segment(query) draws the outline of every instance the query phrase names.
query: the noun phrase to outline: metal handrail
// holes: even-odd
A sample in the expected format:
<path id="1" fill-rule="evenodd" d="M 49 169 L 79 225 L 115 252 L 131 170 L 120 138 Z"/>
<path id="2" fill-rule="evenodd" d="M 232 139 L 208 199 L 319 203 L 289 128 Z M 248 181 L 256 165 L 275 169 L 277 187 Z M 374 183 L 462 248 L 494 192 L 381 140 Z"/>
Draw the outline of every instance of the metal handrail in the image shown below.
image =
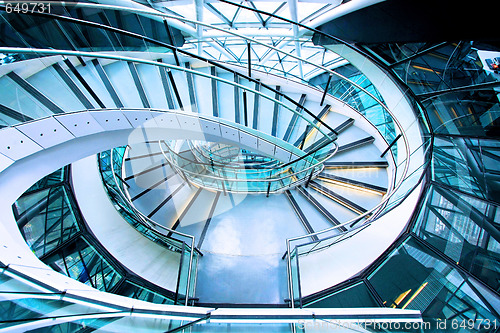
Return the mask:
<path id="1" fill-rule="evenodd" d="M 320 161 L 315 164 L 308 167 L 299 171 L 295 172 L 283 177 L 270 179 L 231 179 L 220 177 L 206 175 L 202 175 L 202 177 L 210 178 L 216 180 L 220 181 L 243 182 L 266 182 L 270 183 L 272 182 L 281 181 L 284 179 L 290 178 L 298 174 L 309 170 L 318 166 L 324 162 Z M 162 150 L 161 141 L 158 141 L 160 149 L 162 153 L 166 160 L 170 162 L 176 169 L 196 176 L 200 176 L 198 173 L 184 169 L 178 166 L 172 161 L 169 158 L 163 149 Z M 339 147 L 337 143 L 333 142 L 335 148 L 332 153 L 328 155 L 328 156 L 325 160 L 330 158 L 337 153 Z M 300 183 L 305 181 L 307 177 L 303 179 L 298 179 L 294 182 L 288 185 L 288 187 L 294 184 Z M 261 192 L 252 192 L 255 193 L 267 193 L 263 191 Z M 278 191 L 273 191 L 269 193 L 274 193 Z M 319 172 L 321 172 L 323 168 L 320 169 Z M 318 150 L 323 148 L 321 146 Z M 165 144 L 167 147 L 169 146 Z"/>
<path id="2" fill-rule="evenodd" d="M 92 6 L 87 6 L 90 4 L 78 4 L 84 7 L 101 7 L 111 9 L 117 9 L 124 10 L 152 15 L 160 16 L 172 19 L 210 27 L 214 29 L 223 31 L 246 40 L 269 48 L 298 60 L 312 65 L 338 77 L 348 82 L 368 95 L 382 107 L 391 117 L 398 129 L 403 135 L 406 156 L 404 168 L 399 180 L 394 186 L 392 190 L 381 203 L 367 212 L 350 221 L 345 223 L 346 224 L 360 219 L 375 211 L 375 209 L 381 209 L 388 201 L 392 194 L 396 193 L 406 176 L 409 168 L 410 151 L 407 137 L 406 136 L 401 125 L 397 119 L 384 103 L 379 100 L 369 92 L 347 78 L 322 66 L 319 66 L 313 63 L 277 48 L 248 37 L 207 24 L 200 22 L 162 13 L 156 13 L 154 12 L 117 6 L 100 5 L 96 6 L 92 4 Z M 305 237 L 309 237 L 310 235 L 307 236 L 297 237 L 287 240 L 287 249 L 289 249 L 289 245 L 288 241 L 293 241 Z M 330 231 L 337 227 L 333 227 L 314 234 Z M 298 25 L 295 21 L 290 23 Z M 253 9 L 247 8 L 249 10 Z"/>
<path id="3" fill-rule="evenodd" d="M 165 63 L 161 63 L 144 59 L 129 57 L 120 55 L 106 54 L 96 52 L 74 51 L 67 50 L 45 49 L 19 48 L 5 47 L 0 47 L 0 52 L 10 52 L 25 53 L 30 54 L 32 53 L 41 54 L 75 56 L 108 59 L 138 63 L 168 68 L 172 70 L 181 71 L 218 81 L 241 89 L 260 96 L 273 102 L 289 110 L 293 113 L 297 115 L 312 126 L 325 137 L 329 138 L 328 134 L 324 133 L 320 127 L 312 121 L 306 118 L 299 112 L 291 108 L 281 101 L 256 90 L 250 88 L 244 85 L 209 74 L 183 67 Z"/>
<path id="4" fill-rule="evenodd" d="M 163 226 L 157 223 L 150 219 L 137 209 L 134 206 L 131 201 L 128 201 L 133 211 L 147 223 L 154 226 L 159 227 L 163 229 L 168 231 L 169 233 L 173 233 L 191 239 L 190 254 L 189 268 L 188 272 L 186 296 L 185 302 L 185 306 L 188 306 L 189 296 L 189 291 L 191 279 L 191 274 L 194 255 L 195 250 L 201 254 L 201 253 L 195 246 L 195 237 L 191 235 L 185 234 L 175 230 Z M 114 148 L 110 150 L 110 163 L 112 174 L 114 180 L 117 185 L 120 195 L 124 198 L 128 198 L 123 192 L 117 180 L 113 164 L 114 164 L 113 154 L 114 152 Z"/>
<path id="5" fill-rule="evenodd" d="M 204 158 L 209 159 L 211 158 L 210 153 L 218 159 L 218 163 L 223 163 L 219 160 L 230 160 L 234 158 L 241 157 L 240 153 L 236 154 L 223 156 L 218 152 L 225 150 L 233 149 L 241 150 L 248 150 L 246 149 L 242 149 L 238 147 L 234 146 L 228 146 L 215 151 L 214 152 L 205 150 L 211 148 L 203 148 L 199 145 L 195 144 L 193 140 L 186 140 L 192 152 L 196 152 Z M 269 161 L 270 157 L 268 157 L 249 151 L 245 153 L 244 152 L 245 156 L 250 156 L 259 157 L 263 159 L 269 159 L 266 161 L 249 161 L 256 165 L 261 165 L 279 162 L 279 161 L 272 159 L 272 161 Z M 246 164 L 239 161 L 231 161 L 233 165 L 238 165 L 237 167 L 233 166 L 229 166 L 230 163 L 223 165 L 224 167 L 235 168 L 241 168 L 241 166 Z M 194 154 L 196 159 L 197 156 Z"/>
<path id="6" fill-rule="evenodd" d="M 195 161 L 188 158 L 180 155 L 181 154 L 175 151 L 165 142 L 164 142 L 168 148 L 169 151 L 180 158 L 188 162 L 197 164 L 202 165 L 206 165 L 212 167 L 219 167 L 240 170 L 242 169 L 241 166 L 233 166 L 226 164 L 221 164 L 214 162 L 213 164 L 211 163 L 207 163 L 199 161 Z M 276 167 L 262 168 L 266 170 L 243 172 L 246 174 L 257 174 L 272 171 L 281 167 L 282 166 L 274 166 Z M 192 147 L 193 150 L 197 148 Z M 293 153 L 291 152 L 287 150 L 287 152 Z M 203 156 L 208 158 L 208 157 L 203 155 Z M 201 151 L 200 154 L 202 154 Z"/>

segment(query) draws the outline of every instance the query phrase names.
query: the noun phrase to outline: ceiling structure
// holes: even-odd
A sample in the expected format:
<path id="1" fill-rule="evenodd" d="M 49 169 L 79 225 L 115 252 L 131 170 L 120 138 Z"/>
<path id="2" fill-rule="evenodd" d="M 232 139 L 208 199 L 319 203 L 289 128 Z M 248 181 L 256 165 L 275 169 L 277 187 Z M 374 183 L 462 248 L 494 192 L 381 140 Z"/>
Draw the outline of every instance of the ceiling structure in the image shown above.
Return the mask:
<path id="1" fill-rule="evenodd" d="M 262 45 L 247 42 L 235 36 L 228 34 L 228 31 L 252 37 L 259 42 L 274 46 L 280 50 L 303 58 L 326 67 L 332 68 L 344 63 L 342 58 L 320 46 L 313 44 L 310 37 L 311 32 L 300 28 L 276 17 L 264 14 L 266 12 L 304 25 L 311 26 L 317 25 L 326 15 L 330 16 L 332 10 L 342 4 L 342 0 L 323 1 L 319 0 L 305 1 L 292 0 L 286 1 L 244 1 L 233 4 L 221 1 L 189 0 L 175 0 L 173 1 L 148 1 L 148 5 L 159 11 L 193 21 L 202 22 L 207 25 L 198 25 L 187 22 L 186 24 L 196 30 L 196 35 L 186 37 L 186 43 L 183 48 L 204 57 L 214 60 L 247 65 L 250 57 L 251 64 L 260 70 L 271 73 L 271 72 L 307 81 L 320 73 L 313 66 L 299 63 L 294 59 Z"/>

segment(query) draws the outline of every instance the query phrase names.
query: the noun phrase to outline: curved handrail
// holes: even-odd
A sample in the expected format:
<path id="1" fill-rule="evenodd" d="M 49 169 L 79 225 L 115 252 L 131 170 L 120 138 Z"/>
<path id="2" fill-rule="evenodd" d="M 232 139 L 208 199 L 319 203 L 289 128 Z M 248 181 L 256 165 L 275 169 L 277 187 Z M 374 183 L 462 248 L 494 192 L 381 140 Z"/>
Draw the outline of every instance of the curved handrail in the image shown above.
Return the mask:
<path id="1" fill-rule="evenodd" d="M 329 73 L 335 75 L 348 82 L 368 95 L 375 101 L 389 114 L 403 136 L 403 140 L 406 152 L 406 156 L 404 168 L 398 182 L 394 186 L 390 194 L 386 195 L 386 198 L 378 205 L 371 210 L 352 220 L 355 221 L 374 212 L 375 208 L 382 208 L 382 205 L 387 203 L 392 194 L 396 193 L 406 176 L 409 168 L 410 151 L 409 148 L 408 140 L 401 125 L 397 119 L 384 103 L 383 103 L 374 96 L 358 85 L 345 77 L 322 66 L 318 66 L 305 60 L 264 43 L 260 43 L 252 38 L 247 37 L 219 28 L 200 22 L 166 14 L 160 14 L 144 11 L 144 14 L 161 16 L 177 20 L 188 22 L 205 26 L 209 26 L 214 29 L 221 30 L 225 32 L 266 47 L 273 49 L 278 52 L 285 54 L 290 57 L 303 62 L 308 63 Z M 116 6 L 110 6 L 116 8 L 109 8 L 112 9 L 117 9 L 118 7 L 123 10 L 133 11 L 137 11 L 141 12 L 143 10 L 132 10 L 128 8 Z M 297 22 L 290 21 L 291 24 L 299 25 Z M 253 9 L 242 6 L 246 9 L 251 10 Z M 344 45 L 350 45 L 342 41 Z M 290 240 L 295 240 L 299 238 L 294 238 Z M 329 230 L 336 229 L 334 227 Z M 220 0 L 229 3 L 228 1 Z M 272 15 L 264 12 L 267 15 Z M 333 36 L 332 39 L 336 39 Z M 326 232 L 326 230 L 321 232 Z"/>
<path id="2" fill-rule="evenodd" d="M 244 74 L 240 73 L 220 64 L 220 62 L 204 58 L 198 55 L 176 47 L 167 43 L 162 42 L 149 37 L 138 34 L 128 31 L 113 27 L 90 21 L 48 13 L 33 13 L 27 12 L 26 15 L 31 15 L 44 16 L 89 26 L 95 27 L 131 37 L 140 39 L 169 49 L 174 52 L 174 56 L 178 52 L 186 55 L 194 59 L 209 63 L 233 74 L 244 78 L 261 86 L 286 99 L 293 104 L 303 110 L 316 121 L 327 128 L 330 131 L 336 134 L 335 130 L 328 125 L 306 108 L 302 106 L 296 101 L 285 94 L 268 85 L 262 83 L 258 80 Z M 129 9 L 129 7 L 125 7 L 87 3 L 90 8 L 94 7 L 98 8 L 104 6 L 109 6 L 104 9 L 110 9 L 119 11 Z M 75 3 L 65 3 L 53 1 L 46 1 L 43 3 L 48 3 L 63 6 L 67 5 L 74 6 L 77 4 Z M 147 12 L 142 11 L 143 14 L 153 14 L 146 11 Z M 0 10 L 5 10 L 5 8 L 0 6 Z M 22 2 L 18 0 L 13 0 L 13 2 Z"/>
<path id="3" fill-rule="evenodd" d="M 259 154 L 234 146 L 229 146 L 223 147 L 217 150 L 211 152 L 210 147 L 204 148 L 203 149 L 202 145 L 195 144 L 195 140 L 188 140 L 187 142 L 191 150 L 198 153 L 206 159 L 210 159 L 212 155 L 220 161 L 226 159 L 232 159 L 236 157 L 240 156 L 240 151 L 243 150 L 245 155 L 248 156 L 259 157 L 263 159 L 268 159 L 265 161 L 255 161 L 255 164 L 263 164 L 271 162 L 271 158 L 267 157 L 263 155 Z M 224 155 L 222 152 L 227 150 L 228 151 L 232 149 L 238 151 L 238 153 L 228 155 Z M 241 163 L 237 161 L 233 162 L 241 167 Z"/>
<path id="4" fill-rule="evenodd" d="M 281 181 L 285 179 L 291 178 L 301 173 L 303 173 L 319 166 L 324 162 L 320 161 L 315 164 L 308 167 L 292 173 L 286 176 L 281 177 L 277 178 L 267 179 L 240 179 L 236 178 L 230 179 L 229 178 L 206 175 L 201 175 L 201 177 L 213 179 L 219 181 L 242 182 L 266 182 L 268 183 Z M 163 140 L 158 142 L 161 152 L 165 159 L 171 163 L 176 170 L 181 170 L 182 172 L 191 174 L 194 176 L 200 177 L 199 173 L 184 169 L 178 166 L 172 161 L 169 158 L 165 152 L 162 148 L 161 143 L 162 141 L 168 147 Z M 307 177 L 300 179 L 298 177 L 294 177 L 298 179 L 286 186 L 277 190 L 271 191 L 269 193 L 275 193 L 282 189 L 305 181 Z M 335 148 L 332 153 L 328 155 L 327 159 L 331 157 L 337 153 L 339 147 L 337 143 L 333 142 Z M 251 193 L 267 193 L 266 191 L 257 191 Z M 318 171 L 318 173 L 322 171 L 323 167 Z M 323 146 L 318 149 L 324 148 Z"/>
<path id="5" fill-rule="evenodd" d="M 173 229 L 168 228 L 157 223 L 150 219 L 139 210 L 135 208 L 131 201 L 127 200 L 132 211 L 143 220 L 138 222 L 144 222 L 150 226 L 147 226 L 149 230 L 155 231 L 154 227 L 158 227 L 167 231 L 189 239 L 191 240 L 190 249 L 190 256 L 186 292 L 185 306 L 188 306 L 189 298 L 189 290 L 191 283 L 191 275 L 194 255 L 194 251 L 195 251 L 202 255 L 201 251 L 195 247 L 195 238 L 194 236 L 182 233 Z M 114 156 L 113 156 L 115 148 L 110 150 L 110 164 L 112 176 L 120 194 L 124 198 L 128 198 L 123 192 L 121 188 L 120 183 L 116 177 L 116 173 L 114 169 Z M 169 236 L 161 234 L 165 237 Z"/>
<path id="6" fill-rule="evenodd" d="M 245 156 L 254 156 L 254 157 L 267 159 L 269 160 L 263 161 L 251 160 L 247 163 L 230 159 L 241 157 L 240 153 L 231 155 L 223 156 L 219 154 L 211 152 L 203 151 L 203 149 L 196 145 L 194 145 L 192 140 L 188 140 L 188 144 L 195 157 L 199 163 L 205 164 L 202 159 L 208 160 L 212 157 L 206 154 L 211 154 L 217 158 L 218 163 L 223 163 L 222 160 L 227 159 L 230 161 L 225 164 L 221 166 L 233 169 L 245 167 L 247 169 L 252 169 L 252 166 L 257 166 L 261 165 L 268 168 L 272 165 L 275 165 L 282 162 L 277 160 L 266 157 L 253 153 L 245 153 Z M 200 155 L 201 157 L 197 156 L 196 153 Z M 232 148 L 238 148 L 233 146 Z M 212 166 L 211 162 L 209 166 Z"/>
<path id="7" fill-rule="evenodd" d="M 241 165 L 240 167 L 236 166 L 232 166 L 227 164 L 219 164 L 215 162 L 213 163 L 207 163 L 199 161 L 192 160 L 184 156 L 182 156 L 177 152 L 173 149 L 165 142 L 166 145 L 168 150 L 175 155 L 180 158 L 188 162 L 213 167 L 219 167 L 232 169 L 241 170 Z M 263 167 L 264 170 L 245 172 L 246 173 L 256 174 L 266 172 L 272 171 L 272 170 L 280 168 L 280 166 L 274 166 L 276 167 L 271 167 L 267 168 Z"/>
<path id="8" fill-rule="evenodd" d="M 149 10 L 125 7 L 113 5 L 108 5 L 88 3 L 79 3 L 63 4 L 59 2 L 53 2 L 57 5 L 69 5 L 79 7 L 99 8 L 115 10 L 121 10 L 129 12 L 145 14 L 177 20 L 194 24 L 200 26 L 208 27 L 241 38 L 245 40 L 268 48 L 302 62 L 306 63 L 338 77 L 343 80 L 349 83 L 358 89 L 362 91 L 384 109 L 391 117 L 400 133 L 404 132 L 404 130 L 400 123 L 388 107 L 375 96 L 371 93 L 355 82 L 342 75 L 323 66 L 318 65 L 313 62 L 282 50 L 277 47 L 261 42 L 253 38 L 219 27 L 206 23 L 182 17 Z M 406 163 L 404 171 L 398 183 L 393 186 L 394 190 L 400 186 L 408 171 L 409 163 Z M 410 155 L 409 143 L 404 139 L 404 144 L 406 156 Z M 320 122 L 333 132 L 334 132 L 329 126 Z M 194 58 L 202 59 L 202 61 L 208 61 L 198 56 Z M 312 115 L 315 119 L 319 120 L 316 116 Z M 65 17 L 56 15 L 55 15 L 55 17 Z M 286 106 L 280 102 L 278 103 L 286 107 Z M 177 48 L 170 46 L 172 48 L 178 50 Z M 245 7 L 246 9 L 251 10 L 251 9 Z M 295 111 L 289 108 L 292 112 Z M 321 130 L 320 132 L 325 135 Z"/>
<path id="9" fill-rule="evenodd" d="M 269 170 L 269 168 L 282 162 L 276 159 L 267 157 L 249 152 L 240 153 L 240 151 L 236 154 L 224 156 L 213 153 L 212 155 L 208 152 L 199 147 L 192 145 L 191 140 L 188 144 L 197 162 L 204 164 L 208 164 L 203 161 L 213 161 L 215 156 L 218 163 L 223 167 L 231 169 L 246 169 L 245 174 L 249 170 L 253 169 L 256 170 L 260 168 Z M 212 163 L 210 163 L 210 167 L 212 167 Z M 220 164 L 225 163 L 227 164 Z"/>

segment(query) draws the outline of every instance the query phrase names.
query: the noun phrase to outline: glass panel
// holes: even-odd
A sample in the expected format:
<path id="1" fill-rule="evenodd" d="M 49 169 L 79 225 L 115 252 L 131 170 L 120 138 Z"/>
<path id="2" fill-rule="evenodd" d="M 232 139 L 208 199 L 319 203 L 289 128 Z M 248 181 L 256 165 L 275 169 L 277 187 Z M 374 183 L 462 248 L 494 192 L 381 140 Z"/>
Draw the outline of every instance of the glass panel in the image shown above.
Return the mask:
<path id="1" fill-rule="evenodd" d="M 183 249 L 180 268 L 179 269 L 178 281 L 176 297 L 176 304 L 184 305 L 186 301 L 186 296 L 190 291 L 190 286 L 188 285 L 188 281 L 190 261 L 190 252 L 188 247 L 183 243 Z"/>
<path id="2" fill-rule="evenodd" d="M 500 287 L 498 279 L 500 272 L 500 250 L 498 246 L 500 232 L 495 225 L 499 222 L 497 213 L 499 210 L 498 206 L 490 204 L 476 198 L 457 194 L 434 185 L 428 193 L 424 206 L 418 218 L 415 228 L 416 234 L 420 237 L 494 289 L 498 291 Z"/>
<path id="3" fill-rule="evenodd" d="M 369 291 L 367 287 L 363 282 L 359 282 L 359 283 L 336 292 L 328 296 L 312 302 L 305 305 L 305 307 L 320 308 L 342 308 L 365 307 L 377 307 L 379 306 L 375 299 Z"/>
<path id="4" fill-rule="evenodd" d="M 294 248 L 290 255 L 290 261 L 291 265 L 290 267 L 291 271 L 290 274 L 292 282 L 293 289 L 292 302 L 294 303 L 294 307 L 298 308 L 302 307 L 302 303 L 300 285 L 299 260 L 298 262 L 297 248 Z"/>
<path id="5" fill-rule="evenodd" d="M 368 281 L 380 296 L 387 307 L 420 310 L 424 318 L 433 318 L 465 320 L 483 318 L 494 320 L 494 316 L 458 271 L 438 257 L 431 251 L 410 237 L 395 250 L 389 256 L 374 273 L 369 276 Z"/>
<path id="6" fill-rule="evenodd" d="M 28 298 L 4 301 L 0 301 L 0 328 L 6 328 L 14 324 L 9 322 L 9 321 L 18 320 L 15 324 L 19 324 L 19 322 L 26 321 L 42 317 L 54 311 L 59 310 L 71 304 L 65 301 L 59 300 L 40 299 Z"/>
<path id="7" fill-rule="evenodd" d="M 71 199 L 64 186 L 63 185 L 23 196 L 13 205 L 19 215 L 18 224 L 25 239 L 30 247 L 37 256 L 41 256 L 49 252 L 70 238 L 77 233 L 79 229 L 77 221 L 79 217 L 73 209 Z"/>
<path id="8" fill-rule="evenodd" d="M 487 137 L 498 136 L 499 116 L 499 106 L 498 93 L 493 86 L 489 87 L 486 85 L 499 81 L 498 76 L 487 64 L 492 62 L 491 53 L 480 49 L 488 49 L 488 46 L 466 41 L 455 43 L 446 43 L 429 51 L 425 51 L 431 44 L 425 43 L 390 44 L 373 47 L 388 59 L 402 62 L 393 67 L 395 71 L 400 77 L 421 99 L 423 106 L 427 109 L 430 122 L 436 134 L 448 134 L 479 137 Z"/>
<path id="9" fill-rule="evenodd" d="M 25 193 L 26 195 L 26 193 L 49 187 L 63 182 L 67 171 L 67 167 L 64 167 L 54 172 L 43 178 L 30 187 Z"/>
<path id="10" fill-rule="evenodd" d="M 52 115 L 54 113 L 51 111 L 7 76 L 0 77 L 0 85 L 2 88 L 2 92 L 0 95 L 0 104 L 5 106 L 17 112 L 23 121 L 41 118 Z"/>
<path id="11" fill-rule="evenodd" d="M 174 302 L 170 299 L 161 295 L 129 281 L 125 281 L 120 287 L 117 293 L 121 295 L 154 303 L 163 304 L 174 304 Z"/>
<path id="12" fill-rule="evenodd" d="M 91 246 L 84 240 L 84 239 L 80 238 L 73 243 L 67 246 L 61 251 L 46 259 L 45 263 L 60 268 L 58 269 L 70 277 L 95 288 L 104 291 L 110 291 L 119 282 L 122 277 L 118 272 L 113 269 L 111 265 Z"/>
<path id="13" fill-rule="evenodd" d="M 156 229 L 150 226 L 151 224 L 149 220 L 139 212 L 135 208 L 126 198 L 124 194 L 124 184 L 120 176 L 125 152 L 125 147 L 119 147 L 110 151 L 106 151 L 99 154 L 99 166 L 101 171 L 101 175 L 110 199 L 116 204 L 117 209 L 124 218 L 133 226 L 147 237 L 156 242 L 175 252 L 182 253 L 183 247 L 182 241 L 177 240 L 168 236 L 163 233 L 170 233 L 170 230 L 160 228 Z M 175 235 L 183 241 L 191 241 L 191 238 L 181 235 Z M 113 161 L 110 160 L 112 156 Z"/>

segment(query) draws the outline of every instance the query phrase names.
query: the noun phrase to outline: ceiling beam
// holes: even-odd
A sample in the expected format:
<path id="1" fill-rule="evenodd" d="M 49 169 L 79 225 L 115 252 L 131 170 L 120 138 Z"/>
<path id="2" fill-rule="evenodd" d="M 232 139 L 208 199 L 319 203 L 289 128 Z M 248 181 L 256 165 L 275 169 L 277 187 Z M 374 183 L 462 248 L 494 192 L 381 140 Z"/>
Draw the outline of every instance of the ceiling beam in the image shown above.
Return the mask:
<path id="1" fill-rule="evenodd" d="M 205 7 L 222 21 L 231 27 L 233 27 L 232 22 L 218 10 L 212 5 L 209 3 L 205 3 Z"/>
<path id="2" fill-rule="evenodd" d="M 196 20 L 200 22 L 203 22 L 203 20 L 204 0 L 194 0 L 196 8 Z M 198 41 L 197 43 L 198 55 L 202 56 L 203 52 L 202 48 L 203 30 L 204 32 L 203 26 L 199 25 L 197 25 L 197 35 Z"/>
<path id="3" fill-rule="evenodd" d="M 291 16 L 292 21 L 299 23 L 298 22 L 298 7 L 297 0 L 288 0 L 288 4 Z M 292 29 L 295 41 L 295 47 L 296 55 L 301 58 L 301 45 L 298 39 L 298 26 L 296 25 L 292 25 Z M 302 61 L 298 60 L 297 61 L 299 69 L 299 73 L 300 79 L 304 77 L 302 65 Z"/>

